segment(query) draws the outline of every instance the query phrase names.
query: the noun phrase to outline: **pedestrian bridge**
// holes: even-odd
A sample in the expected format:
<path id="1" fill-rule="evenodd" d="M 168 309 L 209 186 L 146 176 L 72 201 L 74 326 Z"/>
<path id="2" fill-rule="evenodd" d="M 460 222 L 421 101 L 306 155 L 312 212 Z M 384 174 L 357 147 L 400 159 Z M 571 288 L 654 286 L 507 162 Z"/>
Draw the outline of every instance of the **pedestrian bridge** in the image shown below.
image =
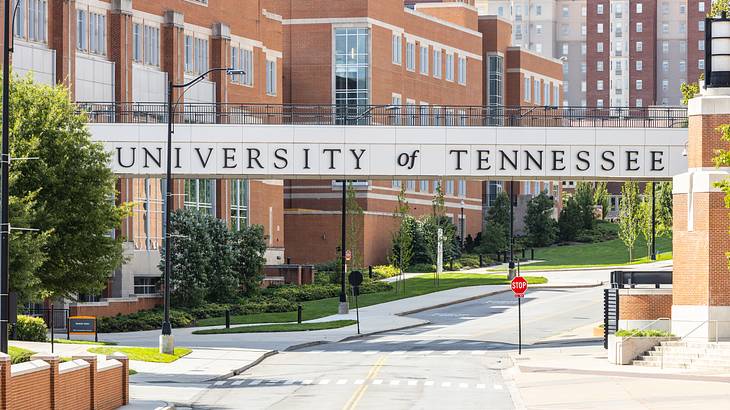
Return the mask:
<path id="1" fill-rule="evenodd" d="M 175 114 L 172 150 L 172 172 L 175 177 L 208 177 L 296 179 L 300 178 L 393 179 L 448 177 L 483 179 L 586 179 L 590 180 L 667 179 L 687 171 L 686 147 L 688 138 L 686 109 L 673 107 L 614 108 L 557 107 L 371 106 L 204 104 L 181 104 Z M 111 165 L 116 174 L 129 176 L 164 176 L 166 171 L 167 111 L 165 104 L 114 104 L 80 103 L 79 110 L 87 113 L 92 139 L 102 142 L 111 155 Z"/>

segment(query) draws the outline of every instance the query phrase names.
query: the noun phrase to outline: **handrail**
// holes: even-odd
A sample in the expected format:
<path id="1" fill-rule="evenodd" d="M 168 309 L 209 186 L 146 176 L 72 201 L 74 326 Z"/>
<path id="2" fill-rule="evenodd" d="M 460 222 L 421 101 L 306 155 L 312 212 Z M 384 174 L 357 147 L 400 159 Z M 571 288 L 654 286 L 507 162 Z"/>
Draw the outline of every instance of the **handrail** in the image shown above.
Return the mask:
<path id="1" fill-rule="evenodd" d="M 639 329 L 634 329 L 631 335 L 622 341 L 622 344 L 635 337 L 636 334 L 648 328 L 656 323 L 660 321 L 667 320 L 672 320 L 669 318 L 658 318 L 644 326 Z M 616 348 L 614 349 L 615 353 L 615 362 L 621 364 L 619 359 L 622 355 L 623 351 L 621 349 L 621 353 L 619 356 L 619 342 L 616 342 Z M 620 348 L 623 349 L 623 344 Z"/>
<path id="2" fill-rule="evenodd" d="M 680 338 L 680 341 L 684 341 L 688 336 L 706 324 L 713 322 L 715 323 L 715 342 L 713 343 L 718 343 L 718 320 L 711 320 L 709 319 L 702 322 L 697 326 L 691 330 L 691 331 Z"/>

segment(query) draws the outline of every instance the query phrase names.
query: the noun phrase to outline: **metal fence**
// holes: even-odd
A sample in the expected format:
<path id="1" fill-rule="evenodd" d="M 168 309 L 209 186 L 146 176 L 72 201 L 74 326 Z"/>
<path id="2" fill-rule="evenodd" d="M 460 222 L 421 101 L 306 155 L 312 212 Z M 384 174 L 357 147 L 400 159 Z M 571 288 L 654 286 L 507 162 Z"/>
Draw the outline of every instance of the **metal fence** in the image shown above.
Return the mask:
<path id="1" fill-rule="evenodd" d="M 174 122 L 179 123 L 212 124 L 257 124 L 399 126 L 450 126 L 457 127 L 480 126 L 531 127 L 600 127 L 681 128 L 687 126 L 687 112 L 685 107 L 553 107 L 549 106 L 533 107 L 438 106 L 434 105 L 311 105 L 291 104 L 273 105 L 269 104 L 185 103 L 177 105 Z M 166 103 L 124 103 L 78 102 L 78 113 L 85 113 L 90 123 L 166 123 L 168 114 Z"/>

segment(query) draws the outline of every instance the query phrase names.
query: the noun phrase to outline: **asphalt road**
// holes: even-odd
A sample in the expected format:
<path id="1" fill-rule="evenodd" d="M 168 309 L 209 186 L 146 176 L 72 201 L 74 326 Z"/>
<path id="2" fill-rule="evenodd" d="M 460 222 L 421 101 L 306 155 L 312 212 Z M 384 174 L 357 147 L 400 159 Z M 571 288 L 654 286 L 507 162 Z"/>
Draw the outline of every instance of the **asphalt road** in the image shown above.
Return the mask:
<path id="1" fill-rule="evenodd" d="M 514 405 L 510 392 L 513 386 L 502 378 L 502 370 L 509 366 L 507 352 L 516 349 L 517 335 L 517 302 L 511 294 L 503 294 L 420 313 L 413 315 L 431 321 L 428 325 L 337 343 L 330 343 L 273 356 L 244 374 L 212 384 L 194 403 L 194 408 L 213 409 L 377 409 L 513 409 Z M 584 289 L 528 291 L 528 296 L 522 300 L 524 348 L 534 348 L 541 345 L 530 345 L 571 329 L 600 321 L 602 313 L 602 290 L 598 288 Z"/>

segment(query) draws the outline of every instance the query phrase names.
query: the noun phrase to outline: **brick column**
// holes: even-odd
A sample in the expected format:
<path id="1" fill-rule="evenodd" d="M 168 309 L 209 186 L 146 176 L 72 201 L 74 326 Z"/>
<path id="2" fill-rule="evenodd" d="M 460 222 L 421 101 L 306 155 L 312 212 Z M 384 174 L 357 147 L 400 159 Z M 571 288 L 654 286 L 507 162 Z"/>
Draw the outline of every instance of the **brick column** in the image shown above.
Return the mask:
<path id="1" fill-rule="evenodd" d="M 7 410 L 9 406 L 9 397 L 10 389 L 9 384 L 11 376 L 11 359 L 9 355 L 4 353 L 0 353 L 0 410 Z"/>
<path id="2" fill-rule="evenodd" d="M 230 51 L 230 28 L 226 24 L 220 23 L 216 23 L 213 27 L 213 35 L 211 41 L 211 62 L 210 67 L 214 67 L 227 68 L 232 66 Z M 219 71 L 211 74 L 211 78 L 215 83 L 216 103 L 224 103 L 228 102 L 227 89 L 228 91 L 228 77 L 225 72 Z M 220 108 L 217 108 L 218 114 L 220 114 Z"/>
<path id="3" fill-rule="evenodd" d="M 132 77 L 133 73 L 132 66 L 132 46 L 133 42 L 132 35 L 132 0 L 113 0 L 111 9 L 109 14 L 108 35 L 108 41 L 109 59 L 114 62 L 115 88 L 115 102 L 130 102 L 133 100 L 132 91 Z"/>
<path id="4" fill-rule="evenodd" d="M 76 34 L 77 32 L 75 0 L 57 0 L 48 2 L 48 36 L 49 48 L 54 49 L 56 54 L 56 82 L 68 86 L 72 100 L 75 94 L 74 90 L 75 76 L 76 44 Z"/>
<path id="5" fill-rule="evenodd" d="M 167 10 L 164 16 L 164 23 L 161 28 L 161 70 L 167 73 L 168 79 L 177 84 L 184 82 L 184 18 L 183 14 L 172 10 Z M 173 93 L 174 99 L 176 102 L 183 89 L 175 89 Z M 178 101 L 184 103 L 184 97 Z"/>
<path id="6" fill-rule="evenodd" d="M 50 396 L 51 409 L 55 409 L 57 405 L 57 401 L 60 394 L 59 371 L 60 356 L 57 354 L 36 354 L 32 356 L 32 360 L 42 360 L 50 365 Z"/>
<path id="7" fill-rule="evenodd" d="M 107 356 L 107 360 L 113 359 L 119 361 L 122 365 L 122 384 L 121 389 L 123 404 L 129 404 L 129 360 L 127 356 L 121 353 L 117 352 L 112 355 Z"/>
<path id="8" fill-rule="evenodd" d="M 702 89 L 702 94 L 689 102 L 688 172 L 674 177 L 673 208 L 674 217 L 673 236 L 674 262 L 673 285 L 672 332 L 681 337 L 692 331 L 688 337 L 694 339 L 715 340 L 715 320 L 718 324 L 718 337 L 730 338 L 730 274 L 726 252 L 730 250 L 730 214 L 724 205 L 724 194 L 714 186 L 715 182 L 730 178 L 730 168 L 715 168 L 712 159 L 716 149 L 730 149 L 730 144 L 721 140 L 721 134 L 717 129 L 718 125 L 730 123 L 730 89 L 726 88 Z"/>
<path id="9" fill-rule="evenodd" d="M 98 357 L 93 354 L 86 354 L 84 355 L 75 355 L 71 358 L 75 360 L 78 359 L 86 361 L 90 365 L 88 369 L 89 373 L 89 386 L 90 396 L 89 409 L 96 409 L 96 401 L 95 403 L 96 395 L 96 383 L 97 369 Z"/>

